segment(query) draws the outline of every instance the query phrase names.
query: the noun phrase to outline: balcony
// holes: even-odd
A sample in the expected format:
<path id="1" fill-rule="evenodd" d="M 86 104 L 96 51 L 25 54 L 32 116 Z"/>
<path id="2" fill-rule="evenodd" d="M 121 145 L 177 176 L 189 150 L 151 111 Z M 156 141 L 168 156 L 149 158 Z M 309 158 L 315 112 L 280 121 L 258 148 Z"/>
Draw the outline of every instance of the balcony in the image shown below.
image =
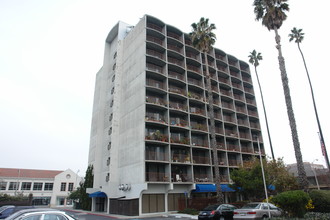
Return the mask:
<path id="1" fill-rule="evenodd" d="M 227 175 L 221 175 L 220 173 L 220 178 L 221 182 L 229 182 L 229 176 Z"/>
<path id="2" fill-rule="evenodd" d="M 197 54 L 190 52 L 186 52 L 186 57 L 188 57 L 194 59 L 198 61 L 199 60 L 199 56 Z"/>
<path id="3" fill-rule="evenodd" d="M 171 126 L 175 126 L 187 128 L 188 126 L 188 122 L 186 120 L 179 118 L 171 118 L 170 120 L 170 124 Z"/>
<path id="4" fill-rule="evenodd" d="M 247 114 L 247 111 L 245 107 L 239 106 L 236 105 L 236 111 L 240 113 Z"/>
<path id="5" fill-rule="evenodd" d="M 156 37 L 151 36 L 147 36 L 147 41 L 155 43 L 161 46 L 163 46 L 163 42 L 165 42 L 163 40 Z"/>
<path id="6" fill-rule="evenodd" d="M 248 124 L 248 121 L 244 119 L 238 118 L 237 121 L 238 125 L 244 126 L 246 127 L 250 126 Z"/>
<path id="7" fill-rule="evenodd" d="M 256 111 L 254 110 L 252 110 L 248 109 L 248 114 L 251 116 L 258 117 L 258 115 Z"/>
<path id="8" fill-rule="evenodd" d="M 192 182 L 192 175 L 190 174 L 180 173 L 182 174 L 178 173 L 172 173 L 172 182 Z"/>
<path id="9" fill-rule="evenodd" d="M 184 68 L 184 65 L 182 61 L 171 57 L 168 57 L 168 62 L 172 64 L 174 64 L 183 68 Z"/>
<path id="10" fill-rule="evenodd" d="M 171 157 L 172 162 L 179 163 L 191 163 L 191 159 L 189 154 L 172 154 L 172 159 Z"/>
<path id="11" fill-rule="evenodd" d="M 206 124 L 197 123 L 191 122 L 191 129 L 199 130 L 202 131 L 206 131 L 207 133 L 207 128 Z"/>
<path id="12" fill-rule="evenodd" d="M 248 153 L 253 153 L 253 152 L 252 148 L 245 146 L 241 146 L 241 152 Z"/>
<path id="13" fill-rule="evenodd" d="M 190 92 L 189 90 L 188 95 L 188 97 L 192 99 L 199 100 L 197 101 L 205 102 L 205 100 L 203 94 L 199 94 L 194 92 Z"/>
<path id="14" fill-rule="evenodd" d="M 220 60 L 225 62 L 225 57 L 219 54 L 215 54 L 216 59 Z"/>
<path id="15" fill-rule="evenodd" d="M 235 88 L 242 90 L 243 90 L 243 87 L 240 83 L 232 82 L 232 86 Z"/>
<path id="16" fill-rule="evenodd" d="M 169 92 L 174 93 L 181 95 L 186 96 L 186 91 L 183 89 L 178 87 L 170 86 L 169 88 Z"/>
<path id="17" fill-rule="evenodd" d="M 251 138 L 250 133 L 246 132 L 240 132 L 239 134 L 240 138 L 242 138 L 250 140 Z"/>
<path id="18" fill-rule="evenodd" d="M 223 83 L 227 85 L 230 85 L 230 82 L 228 78 L 219 77 L 219 82 Z"/>
<path id="19" fill-rule="evenodd" d="M 149 63 L 148 62 L 146 66 L 148 71 L 151 71 L 159 73 L 164 75 L 163 67 L 153 64 Z"/>
<path id="20" fill-rule="evenodd" d="M 167 106 L 167 103 L 165 99 L 160 98 L 152 96 L 146 96 L 146 102 L 149 103 L 150 103 L 163 106 Z"/>
<path id="21" fill-rule="evenodd" d="M 159 26 L 155 24 L 148 22 L 147 25 L 147 27 L 158 31 L 161 32 L 162 32 L 162 27 Z"/>
<path id="22" fill-rule="evenodd" d="M 159 172 L 146 172 L 146 181 L 151 182 L 169 182 L 169 177 L 167 173 Z"/>
<path id="23" fill-rule="evenodd" d="M 167 36 L 175 39 L 179 41 L 181 41 L 181 36 L 173 32 L 168 31 L 167 34 Z"/>
<path id="24" fill-rule="evenodd" d="M 197 73 L 200 74 L 201 74 L 201 69 L 198 67 L 191 65 L 187 64 L 187 69 Z"/>
<path id="25" fill-rule="evenodd" d="M 190 107 L 190 113 L 201 115 L 205 116 L 206 114 L 205 115 L 205 110 L 204 110 L 200 108 L 194 107 Z"/>
<path id="26" fill-rule="evenodd" d="M 192 137 L 192 141 L 191 141 L 193 146 L 203 147 L 208 148 L 208 141 L 205 140 L 201 138 Z"/>
<path id="27" fill-rule="evenodd" d="M 224 134 L 224 133 L 223 129 L 219 127 L 215 127 L 215 132 L 218 134 Z"/>
<path id="28" fill-rule="evenodd" d="M 168 75 L 169 77 L 183 81 L 185 81 L 185 79 L 183 75 L 173 71 L 168 71 Z"/>
<path id="29" fill-rule="evenodd" d="M 217 65 L 217 69 L 223 72 L 228 74 L 228 71 L 226 67 L 219 65 Z"/>
<path id="30" fill-rule="evenodd" d="M 198 80 L 193 78 L 188 78 L 188 83 L 196 86 L 200 87 L 204 86 L 202 84 L 202 80 Z"/>
<path id="31" fill-rule="evenodd" d="M 238 152 L 239 151 L 239 147 L 235 144 L 227 144 L 227 150 L 229 151 L 233 151 Z"/>
<path id="32" fill-rule="evenodd" d="M 259 123 L 250 121 L 250 124 L 251 128 L 255 129 L 260 130 L 260 124 Z"/>
<path id="33" fill-rule="evenodd" d="M 211 177 L 207 174 L 197 173 L 194 174 L 195 182 L 212 182 L 212 181 Z"/>
<path id="34" fill-rule="evenodd" d="M 168 135 L 161 133 L 158 129 L 156 132 L 150 133 L 149 134 L 145 136 L 145 140 L 151 140 L 155 141 L 168 142 Z"/>
<path id="35" fill-rule="evenodd" d="M 229 166 L 239 166 L 239 164 L 238 160 L 234 159 L 229 159 L 228 162 Z"/>
<path id="36" fill-rule="evenodd" d="M 235 123 L 235 118 L 229 115 L 225 115 L 224 113 L 223 118 L 225 122 L 228 122 Z"/>
<path id="37" fill-rule="evenodd" d="M 164 90 L 166 89 L 165 84 L 163 82 L 156 80 L 152 80 L 154 79 L 147 78 L 146 83 L 146 85 L 152 87 Z"/>
<path id="38" fill-rule="evenodd" d="M 219 165 L 222 166 L 227 166 L 227 162 L 226 158 L 219 158 L 218 161 L 219 161 Z"/>
<path id="39" fill-rule="evenodd" d="M 183 144 L 188 145 L 190 144 L 190 139 L 187 137 L 180 138 L 176 137 L 171 137 L 170 142 L 171 140 L 171 143 Z"/>
<path id="40" fill-rule="evenodd" d="M 209 164 L 210 162 L 209 163 L 209 158 L 204 156 L 193 156 L 193 160 L 194 164 Z"/>
<path id="41" fill-rule="evenodd" d="M 189 108 L 185 105 L 178 102 L 170 102 L 169 105 L 170 108 L 179 110 L 183 111 L 187 111 L 187 108 Z"/>
<path id="42" fill-rule="evenodd" d="M 234 109 L 233 104 L 232 104 L 228 102 L 222 101 L 221 105 L 222 103 L 222 107 L 233 110 Z"/>
<path id="43" fill-rule="evenodd" d="M 146 121 L 151 122 L 155 122 L 163 124 L 167 124 L 167 121 L 166 121 L 164 116 L 158 114 L 152 113 L 148 113 L 147 111 L 147 114 L 145 118 Z"/>
<path id="44" fill-rule="evenodd" d="M 159 58 L 160 59 L 164 59 L 164 55 L 161 53 L 157 51 L 149 49 L 147 49 L 147 55 L 148 55 Z"/>
<path id="45" fill-rule="evenodd" d="M 168 154 L 167 154 L 163 152 L 158 152 L 150 150 L 146 150 L 146 160 L 159 161 L 168 161 Z"/>

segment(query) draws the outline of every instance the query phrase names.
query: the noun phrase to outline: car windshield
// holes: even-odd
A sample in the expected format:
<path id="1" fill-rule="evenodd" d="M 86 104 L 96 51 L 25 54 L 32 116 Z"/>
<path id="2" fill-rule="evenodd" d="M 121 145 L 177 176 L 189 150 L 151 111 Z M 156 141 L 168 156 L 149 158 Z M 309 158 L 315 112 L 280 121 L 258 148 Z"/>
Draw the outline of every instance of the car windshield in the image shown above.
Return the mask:
<path id="1" fill-rule="evenodd" d="M 211 206 L 207 206 L 207 207 L 202 210 L 204 211 L 212 211 L 217 209 L 219 205 L 209 205 Z"/>
<path id="2" fill-rule="evenodd" d="M 245 205 L 241 208 L 244 209 L 254 209 L 259 208 L 260 204 L 258 203 L 249 203 Z"/>

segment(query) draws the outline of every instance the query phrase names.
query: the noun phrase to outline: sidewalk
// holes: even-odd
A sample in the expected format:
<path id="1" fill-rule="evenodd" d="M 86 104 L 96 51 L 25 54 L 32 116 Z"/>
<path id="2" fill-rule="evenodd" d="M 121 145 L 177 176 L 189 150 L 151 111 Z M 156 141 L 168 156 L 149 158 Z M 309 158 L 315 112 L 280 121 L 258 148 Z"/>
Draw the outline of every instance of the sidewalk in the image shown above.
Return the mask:
<path id="1" fill-rule="evenodd" d="M 186 214 L 178 213 L 173 213 L 163 214 L 165 213 L 160 214 L 154 213 L 156 214 L 149 214 L 141 216 L 126 216 L 122 215 L 108 214 L 104 212 L 95 212 L 78 209 L 73 209 L 67 207 L 62 209 L 62 210 L 67 211 L 69 211 L 77 213 L 82 213 L 94 215 L 99 216 L 105 216 L 117 219 L 134 219 L 153 218 L 161 217 L 163 218 L 170 217 L 175 218 L 179 218 L 177 219 L 183 218 L 198 219 L 198 216 Z"/>

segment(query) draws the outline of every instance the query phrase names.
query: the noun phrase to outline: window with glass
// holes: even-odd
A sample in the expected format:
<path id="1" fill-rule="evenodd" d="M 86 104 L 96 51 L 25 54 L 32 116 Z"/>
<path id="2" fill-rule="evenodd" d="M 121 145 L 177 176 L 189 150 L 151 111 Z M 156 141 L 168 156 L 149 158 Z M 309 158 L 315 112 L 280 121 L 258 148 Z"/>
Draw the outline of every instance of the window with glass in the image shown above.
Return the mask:
<path id="1" fill-rule="evenodd" d="M 69 192 L 73 191 L 74 184 L 73 183 L 69 183 L 68 186 L 68 191 L 71 191 Z"/>
<path id="2" fill-rule="evenodd" d="M 52 191 L 53 189 L 53 183 L 45 183 L 45 185 L 44 190 L 47 191 Z"/>
<path id="3" fill-rule="evenodd" d="M 22 190 L 31 190 L 32 183 L 30 182 L 22 182 L 21 189 Z"/>
<path id="4" fill-rule="evenodd" d="M 35 182 L 33 185 L 33 190 L 37 191 L 41 191 L 43 186 L 43 183 L 41 182 Z"/>
<path id="5" fill-rule="evenodd" d="M 8 190 L 18 190 L 19 183 L 17 182 L 11 182 L 10 181 Z"/>
<path id="6" fill-rule="evenodd" d="M 62 181 L 60 191 L 66 191 L 66 184 L 67 183 L 63 182 Z"/>
<path id="7" fill-rule="evenodd" d="M 7 184 L 7 182 L 1 181 L 0 184 L 0 190 L 6 190 Z"/>

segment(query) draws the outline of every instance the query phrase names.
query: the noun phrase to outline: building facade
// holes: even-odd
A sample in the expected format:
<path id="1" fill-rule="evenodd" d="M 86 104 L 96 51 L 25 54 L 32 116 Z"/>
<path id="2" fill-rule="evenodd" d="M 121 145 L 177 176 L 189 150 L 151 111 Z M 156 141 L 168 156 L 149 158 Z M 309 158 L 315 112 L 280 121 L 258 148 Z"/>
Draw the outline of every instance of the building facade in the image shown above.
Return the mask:
<path id="1" fill-rule="evenodd" d="M 218 152 L 221 179 L 227 202 L 235 199 L 227 185 L 230 181 L 230 171 L 253 157 L 258 156 L 258 143 L 264 156 L 264 150 L 254 90 L 248 64 L 216 48 L 212 49 L 207 56 L 209 66 L 205 67 L 205 59 L 201 53 L 193 47 L 188 34 L 149 15 L 145 15 L 135 27 L 119 21 L 112 29 L 106 39 L 103 65 L 96 76 L 89 155 L 89 162 L 94 168 L 94 187 L 88 190 L 93 200 L 93 211 L 104 210 L 112 214 L 137 215 L 159 212 L 177 211 L 180 198 L 202 196 L 215 190 L 214 183 L 214 173 L 210 141 L 207 90 L 205 86 L 205 68 L 209 68 L 211 76 Z"/>
<path id="2" fill-rule="evenodd" d="M 18 195 L 22 195 L 27 196 L 31 193 L 33 197 L 32 200 L 32 205 L 39 206 L 61 207 L 62 206 L 73 206 L 72 201 L 67 199 L 69 193 L 76 189 L 76 188 L 83 179 L 75 173 L 69 169 L 65 171 L 45 170 L 24 169 L 6 168 L 0 168 L 0 194 L 6 194 L 11 196 Z"/>

